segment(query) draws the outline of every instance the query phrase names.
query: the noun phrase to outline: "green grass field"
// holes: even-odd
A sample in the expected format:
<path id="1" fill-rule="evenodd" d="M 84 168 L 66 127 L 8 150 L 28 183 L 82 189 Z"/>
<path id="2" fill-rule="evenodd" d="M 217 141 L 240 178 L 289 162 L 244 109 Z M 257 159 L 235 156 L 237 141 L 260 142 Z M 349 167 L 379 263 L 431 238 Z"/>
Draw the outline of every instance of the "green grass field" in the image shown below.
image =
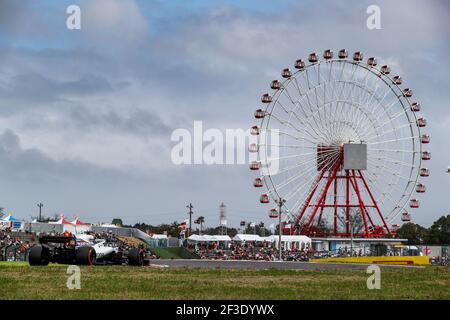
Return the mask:
<path id="1" fill-rule="evenodd" d="M 29 267 L 26 263 L 0 262 L 0 299 L 246 299 L 396 299 L 450 299 L 450 267 L 402 268 L 381 268 L 381 290 L 368 290 L 366 286 L 367 276 L 366 271 L 356 270 L 325 270 L 319 271 L 259 270 L 193 269 L 182 269 L 116 266 L 81 267 L 81 290 L 69 290 L 66 286 L 67 276 L 67 266 L 54 265 L 50 267 Z"/>

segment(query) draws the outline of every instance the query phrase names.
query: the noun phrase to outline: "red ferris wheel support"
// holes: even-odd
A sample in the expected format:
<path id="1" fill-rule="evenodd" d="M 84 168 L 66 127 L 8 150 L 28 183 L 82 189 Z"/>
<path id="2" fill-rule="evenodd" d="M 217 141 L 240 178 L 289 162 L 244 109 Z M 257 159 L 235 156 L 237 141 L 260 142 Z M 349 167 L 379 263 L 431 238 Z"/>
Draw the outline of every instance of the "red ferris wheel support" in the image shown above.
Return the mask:
<path id="1" fill-rule="evenodd" d="M 333 210 L 333 218 L 332 227 L 331 236 L 348 237 L 352 235 L 356 237 L 379 237 L 391 233 L 389 228 L 366 180 L 361 169 L 344 169 L 344 155 L 343 148 L 339 148 L 339 154 L 336 160 L 330 161 L 331 157 L 323 154 L 328 152 L 327 147 L 318 147 L 318 158 L 325 158 L 324 164 L 318 166 L 319 172 L 316 179 L 312 185 L 305 201 L 299 211 L 294 224 L 294 231 L 284 229 L 288 233 L 299 233 L 314 236 L 323 236 L 325 231 L 321 227 L 322 216 L 325 209 L 330 208 Z M 351 231 L 351 215 L 352 209 L 356 209 L 357 215 L 360 215 L 364 224 L 363 230 L 356 233 Z M 372 216 L 375 212 L 379 217 L 383 225 L 376 225 Z M 342 209 L 345 211 L 344 219 L 340 218 L 337 210 Z M 340 229 L 338 225 L 339 221 L 345 223 L 345 228 Z M 344 195 L 338 193 L 338 190 L 344 190 Z M 330 194 L 332 199 L 329 202 Z M 321 189 L 318 187 L 322 185 Z"/>

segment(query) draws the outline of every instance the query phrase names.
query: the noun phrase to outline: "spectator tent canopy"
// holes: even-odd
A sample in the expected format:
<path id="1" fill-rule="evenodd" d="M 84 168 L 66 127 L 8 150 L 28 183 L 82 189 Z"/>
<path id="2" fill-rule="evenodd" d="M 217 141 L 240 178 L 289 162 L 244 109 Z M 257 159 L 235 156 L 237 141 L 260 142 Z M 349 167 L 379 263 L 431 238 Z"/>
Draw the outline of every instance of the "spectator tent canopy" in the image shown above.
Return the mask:
<path id="1" fill-rule="evenodd" d="M 70 223 L 75 226 L 76 232 L 77 233 L 85 233 L 91 230 L 91 226 L 88 224 L 82 221 L 77 217 L 72 221 Z"/>
<path id="2" fill-rule="evenodd" d="M 264 242 L 265 240 L 266 239 L 259 236 L 260 235 L 250 234 L 236 234 L 233 238 L 234 241 L 239 242 Z"/>
<path id="3" fill-rule="evenodd" d="M 11 228 L 9 229 L 16 230 L 22 230 L 24 225 L 22 221 L 21 220 L 16 218 L 11 215 L 9 215 L 5 217 L 0 219 L 0 229 Z"/>
<path id="4" fill-rule="evenodd" d="M 303 235 L 282 235 L 281 240 L 283 249 L 284 248 L 290 250 L 295 248 L 296 249 L 302 249 L 311 248 L 311 244 L 312 240 L 308 237 Z M 279 237 L 278 235 L 273 235 L 271 236 L 267 237 L 271 239 L 277 249 L 278 249 L 278 245 Z"/>
<path id="5" fill-rule="evenodd" d="M 289 249 L 304 249 L 311 246 L 311 238 L 303 235 L 283 235 L 281 241 L 282 239 L 282 247 Z M 272 242 L 278 250 L 278 246 L 279 236 L 277 235 L 273 235 L 266 237 L 260 237 L 259 235 L 249 234 L 237 234 L 233 239 L 234 241 L 239 242 Z"/>
<path id="6" fill-rule="evenodd" d="M 168 236 L 165 234 L 154 234 L 150 235 L 152 239 L 168 239 Z"/>
<path id="7" fill-rule="evenodd" d="M 53 222 L 49 222 L 49 224 L 61 225 L 62 227 L 62 232 L 70 232 L 74 234 L 76 234 L 76 226 L 69 221 L 65 219 L 63 215 L 61 215 L 60 219 L 57 221 Z"/>
<path id="8" fill-rule="evenodd" d="M 188 241 L 193 242 L 227 242 L 231 241 L 231 238 L 229 236 L 225 235 L 202 235 L 192 234 L 188 239 Z"/>

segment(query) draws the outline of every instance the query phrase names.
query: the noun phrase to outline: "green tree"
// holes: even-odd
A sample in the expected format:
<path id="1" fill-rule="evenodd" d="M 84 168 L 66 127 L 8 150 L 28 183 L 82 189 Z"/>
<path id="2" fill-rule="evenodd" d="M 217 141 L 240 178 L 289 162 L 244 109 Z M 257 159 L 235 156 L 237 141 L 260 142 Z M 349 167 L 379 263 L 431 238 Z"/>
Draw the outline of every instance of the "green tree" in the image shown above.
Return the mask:
<path id="1" fill-rule="evenodd" d="M 408 239 L 408 244 L 410 245 L 414 245 L 423 244 L 428 241 L 429 237 L 429 231 L 427 228 L 423 227 L 418 224 L 410 223 L 405 223 L 397 230 L 397 234 L 399 238 Z"/>
<path id="2" fill-rule="evenodd" d="M 429 229 L 429 244 L 442 245 L 446 244 L 450 244 L 450 215 L 446 215 L 448 216 L 442 216 L 437 220 L 433 223 L 433 224 Z"/>
<path id="3" fill-rule="evenodd" d="M 267 236 L 271 234 L 270 230 L 266 229 L 263 222 L 259 222 L 261 223 L 255 223 L 255 227 L 250 226 L 251 224 L 252 223 L 247 223 L 245 231 L 246 234 L 255 234 L 261 236 Z"/>
<path id="4" fill-rule="evenodd" d="M 204 216 L 200 216 L 193 222 L 196 224 L 200 224 L 200 230 L 199 234 L 202 234 L 203 228 L 203 224 L 205 223 L 205 219 Z"/>
<path id="5" fill-rule="evenodd" d="M 213 235 L 220 235 L 223 229 L 221 226 L 216 226 L 218 227 L 213 227 L 205 228 L 203 231 L 204 234 Z M 231 237 L 232 239 L 238 232 L 239 231 L 235 228 L 227 228 L 227 235 Z"/>
<path id="6" fill-rule="evenodd" d="M 122 227 L 123 225 L 122 219 L 118 218 L 115 218 L 113 219 L 111 224 Z"/>

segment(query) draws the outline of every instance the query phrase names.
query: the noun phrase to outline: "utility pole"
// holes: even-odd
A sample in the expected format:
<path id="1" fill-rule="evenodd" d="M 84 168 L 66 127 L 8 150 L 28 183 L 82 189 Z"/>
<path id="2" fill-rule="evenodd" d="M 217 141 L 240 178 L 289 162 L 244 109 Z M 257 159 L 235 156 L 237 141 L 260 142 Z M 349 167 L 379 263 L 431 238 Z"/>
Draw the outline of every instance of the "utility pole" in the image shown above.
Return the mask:
<path id="1" fill-rule="evenodd" d="M 191 234 L 192 220 L 192 216 L 193 212 L 192 209 L 194 208 L 191 202 L 187 207 L 189 210 L 188 215 L 189 213 L 189 225 L 187 239 Z"/>
<path id="2" fill-rule="evenodd" d="M 44 206 L 41 202 L 36 205 L 39 207 L 39 217 L 38 222 L 41 222 L 42 221 L 42 217 L 41 215 L 42 211 L 42 207 Z"/>
<path id="3" fill-rule="evenodd" d="M 278 242 L 279 250 L 279 260 L 282 261 L 282 250 L 281 246 L 282 242 L 282 229 L 281 224 L 282 208 L 286 200 L 280 197 L 280 198 L 276 200 L 276 202 L 278 205 L 279 224 L 279 244 Z"/>
<path id="4" fill-rule="evenodd" d="M 354 219 L 353 214 L 350 218 L 350 223 L 351 239 L 351 257 L 353 257 L 353 240 L 354 224 Z"/>

